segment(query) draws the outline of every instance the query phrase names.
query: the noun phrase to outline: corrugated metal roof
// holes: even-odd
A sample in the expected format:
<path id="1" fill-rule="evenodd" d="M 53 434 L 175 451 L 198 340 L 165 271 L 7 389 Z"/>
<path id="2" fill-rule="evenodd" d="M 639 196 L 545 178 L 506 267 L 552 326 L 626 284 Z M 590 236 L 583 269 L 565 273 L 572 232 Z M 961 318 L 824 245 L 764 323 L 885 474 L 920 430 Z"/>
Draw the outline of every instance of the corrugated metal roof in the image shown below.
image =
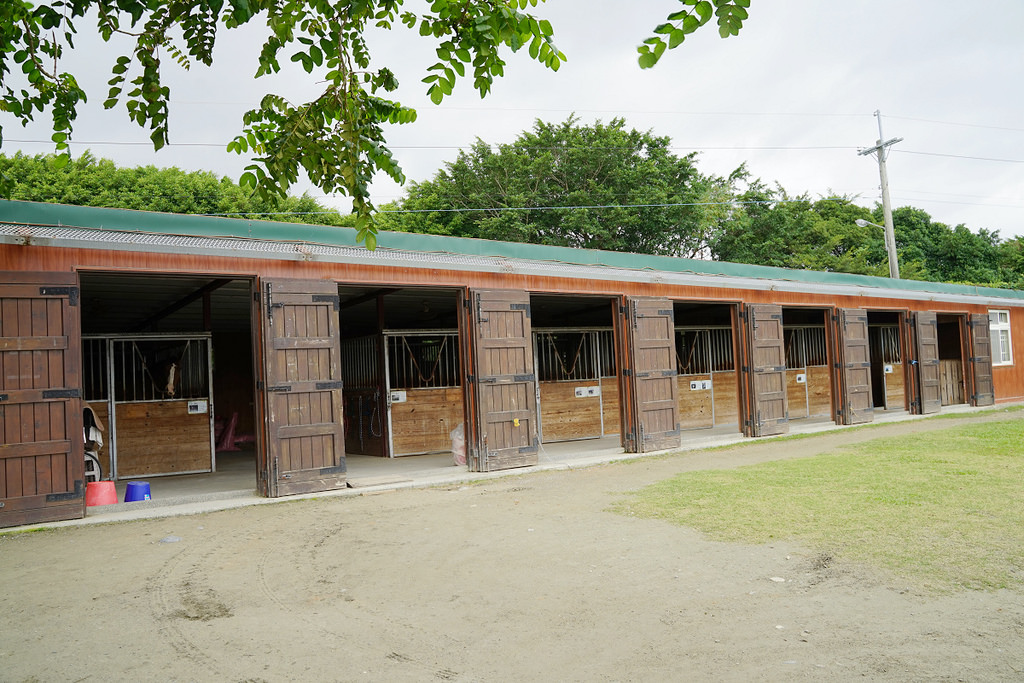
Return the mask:
<path id="1" fill-rule="evenodd" d="M 801 283 L 813 292 L 813 285 L 859 287 L 895 291 L 990 297 L 1024 300 L 1023 291 L 869 276 L 658 256 L 410 233 L 381 232 L 378 250 L 478 256 L 540 262 L 550 262 L 620 269 L 721 276 Z M 206 216 L 187 215 L 4 200 L 0 204 L 0 223 L 15 225 L 69 227 L 102 231 L 239 239 L 358 248 L 355 230 L 347 228 Z"/>

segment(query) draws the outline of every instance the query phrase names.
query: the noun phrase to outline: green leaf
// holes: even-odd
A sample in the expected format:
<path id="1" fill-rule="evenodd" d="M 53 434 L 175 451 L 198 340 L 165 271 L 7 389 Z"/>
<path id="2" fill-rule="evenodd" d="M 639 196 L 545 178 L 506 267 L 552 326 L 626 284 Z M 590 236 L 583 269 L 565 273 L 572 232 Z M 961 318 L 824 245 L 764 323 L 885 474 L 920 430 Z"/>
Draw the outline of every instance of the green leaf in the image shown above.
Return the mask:
<path id="1" fill-rule="evenodd" d="M 683 42 L 686 36 L 686 32 L 680 29 L 676 29 L 672 31 L 669 37 L 669 48 L 672 49 L 676 47 Z"/>
<path id="2" fill-rule="evenodd" d="M 709 21 L 713 14 L 713 10 L 710 2 L 704 0 L 695 4 L 695 11 L 699 16 L 700 24 L 702 25 Z"/>
<path id="3" fill-rule="evenodd" d="M 257 185 L 256 177 L 252 172 L 246 171 L 241 176 L 237 184 L 250 193 L 254 191 Z"/>
<path id="4" fill-rule="evenodd" d="M 646 69 L 655 66 L 658 60 L 658 56 L 652 52 L 648 51 L 641 54 L 638 60 L 640 67 Z"/>

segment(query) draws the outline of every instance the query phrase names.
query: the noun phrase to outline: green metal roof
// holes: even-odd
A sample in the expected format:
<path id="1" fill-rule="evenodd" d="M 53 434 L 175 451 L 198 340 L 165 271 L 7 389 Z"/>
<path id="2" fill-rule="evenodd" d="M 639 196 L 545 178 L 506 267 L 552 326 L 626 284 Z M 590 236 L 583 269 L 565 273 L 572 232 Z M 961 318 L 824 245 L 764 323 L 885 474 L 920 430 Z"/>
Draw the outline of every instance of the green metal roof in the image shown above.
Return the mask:
<path id="1" fill-rule="evenodd" d="M 399 232 L 381 232 L 378 239 L 379 249 L 483 256 L 640 270 L 779 280 L 800 283 L 857 286 L 881 289 L 995 297 L 1023 300 L 1023 291 L 841 273 L 816 271 L 638 254 Z M 175 214 L 18 201 L 0 200 L 0 223 L 200 237 L 226 237 L 281 242 L 294 242 L 358 248 L 355 230 L 348 228 L 206 216 Z"/>

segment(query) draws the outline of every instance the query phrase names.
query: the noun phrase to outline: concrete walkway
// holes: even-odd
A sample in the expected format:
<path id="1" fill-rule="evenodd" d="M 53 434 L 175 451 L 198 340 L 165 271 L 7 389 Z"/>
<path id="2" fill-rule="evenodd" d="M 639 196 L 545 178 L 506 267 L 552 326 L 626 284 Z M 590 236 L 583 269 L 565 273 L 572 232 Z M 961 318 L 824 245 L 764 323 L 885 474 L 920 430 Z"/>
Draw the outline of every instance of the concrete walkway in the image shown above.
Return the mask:
<path id="1" fill-rule="evenodd" d="M 450 453 L 389 459 L 364 456 L 347 456 L 349 488 L 280 498 L 268 498 L 257 495 L 255 488 L 255 459 L 252 453 L 218 454 L 218 473 L 150 478 L 153 500 L 87 507 L 85 518 L 15 527 L 0 532 L 115 522 L 186 515 L 256 505 L 272 504 L 302 499 L 367 495 L 402 489 L 447 486 L 543 471 L 589 467 L 617 461 L 726 446 L 753 441 L 734 431 L 701 430 L 684 433 L 682 446 L 678 449 L 639 454 L 623 452 L 617 435 L 601 439 L 545 444 L 541 446 L 538 465 L 487 473 L 471 472 L 464 466 L 454 466 Z M 817 433 L 851 428 L 825 420 L 798 420 L 790 423 L 789 435 Z M 879 424 L 928 418 L 901 411 L 875 414 L 874 424 Z M 964 406 L 944 406 L 942 414 L 962 414 L 989 410 Z M 118 500 L 123 500 L 126 481 L 117 482 Z"/>

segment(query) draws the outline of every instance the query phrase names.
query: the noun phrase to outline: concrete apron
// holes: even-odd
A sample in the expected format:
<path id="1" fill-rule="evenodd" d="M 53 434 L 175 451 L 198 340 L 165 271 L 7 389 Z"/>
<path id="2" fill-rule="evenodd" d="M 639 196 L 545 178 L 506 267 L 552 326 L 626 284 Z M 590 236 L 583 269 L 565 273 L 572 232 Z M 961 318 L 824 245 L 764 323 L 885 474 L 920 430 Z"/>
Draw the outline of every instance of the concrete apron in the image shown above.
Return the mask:
<path id="1" fill-rule="evenodd" d="M 469 472 L 465 466 L 455 466 L 450 453 L 389 459 L 364 456 L 347 456 L 349 488 L 280 498 L 268 498 L 257 495 L 255 489 L 255 460 L 230 462 L 214 474 L 150 478 L 153 499 L 149 500 L 88 507 L 84 519 L 35 524 L 1 530 L 5 532 L 178 516 L 303 499 L 363 495 L 392 490 L 452 485 L 544 471 L 582 468 L 624 460 L 738 444 L 750 440 L 731 430 L 686 430 L 681 448 L 639 454 L 622 452 L 618 435 L 597 439 L 541 444 L 538 465 L 488 473 Z M 802 419 L 790 422 L 789 435 L 815 433 L 850 428 L 825 420 Z M 875 413 L 874 424 L 880 424 L 927 418 L 902 411 L 880 412 Z M 943 414 L 977 412 L 992 409 L 964 406 L 943 406 Z M 123 500 L 127 480 L 117 482 L 118 500 Z"/>

